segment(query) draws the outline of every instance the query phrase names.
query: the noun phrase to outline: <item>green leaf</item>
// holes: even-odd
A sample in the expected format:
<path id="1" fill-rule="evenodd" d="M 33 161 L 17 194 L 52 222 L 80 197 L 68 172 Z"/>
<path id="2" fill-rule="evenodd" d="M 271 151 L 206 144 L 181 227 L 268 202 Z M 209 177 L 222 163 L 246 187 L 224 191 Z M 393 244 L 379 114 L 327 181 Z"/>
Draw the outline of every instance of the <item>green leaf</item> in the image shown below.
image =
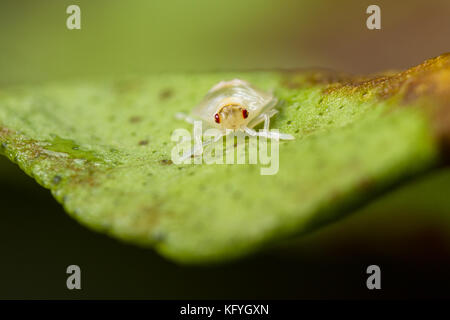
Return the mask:
<path id="1" fill-rule="evenodd" d="M 450 55 L 446 54 L 403 72 L 368 78 L 358 78 L 326 72 L 275 72 L 156 75 L 115 80 L 72 82 L 5 88 L 0 91 L 0 151 L 17 164 L 44 187 L 48 188 L 71 216 L 91 228 L 129 242 L 153 247 L 167 257 L 183 263 L 200 263 L 215 262 L 239 257 L 275 243 L 279 240 L 305 233 L 338 218 L 382 192 L 406 179 L 442 164 L 449 139 L 450 109 Z M 279 107 L 281 112 L 272 119 L 271 127 L 295 136 L 297 140 L 281 142 L 279 152 L 279 171 L 276 175 L 266 176 L 260 174 L 261 165 L 177 165 L 171 162 L 171 150 L 177 144 L 171 140 L 171 133 L 178 128 L 192 129 L 190 125 L 175 119 L 176 112 L 189 112 L 216 82 L 240 77 L 266 90 L 272 89 L 282 102 Z"/>

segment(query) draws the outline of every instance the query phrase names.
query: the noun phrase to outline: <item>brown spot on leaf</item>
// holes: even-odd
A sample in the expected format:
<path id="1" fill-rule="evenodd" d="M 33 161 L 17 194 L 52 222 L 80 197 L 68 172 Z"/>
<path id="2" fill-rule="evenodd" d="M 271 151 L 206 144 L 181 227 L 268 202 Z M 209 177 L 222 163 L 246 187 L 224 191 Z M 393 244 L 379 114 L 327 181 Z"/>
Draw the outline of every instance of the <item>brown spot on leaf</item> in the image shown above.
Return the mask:
<path id="1" fill-rule="evenodd" d="M 55 175 L 52 180 L 52 183 L 55 185 L 60 183 L 62 179 L 63 178 L 59 175 Z"/>
<path id="2" fill-rule="evenodd" d="M 165 165 L 169 165 L 173 164 L 172 160 L 168 159 L 170 160 L 166 159 L 162 159 L 164 160 L 160 160 L 160 164 Z"/>
<path id="3" fill-rule="evenodd" d="M 129 121 L 132 123 L 137 123 L 143 120 L 142 119 L 140 116 L 133 116 L 131 117 L 130 117 Z"/>
<path id="4" fill-rule="evenodd" d="M 162 90 L 159 95 L 160 100 L 166 100 L 172 97 L 173 95 L 173 90 L 169 88 Z"/>
<path id="5" fill-rule="evenodd" d="M 359 182 L 357 187 L 363 191 L 369 191 L 373 188 L 375 184 L 373 180 L 374 179 L 368 178 L 362 178 Z"/>

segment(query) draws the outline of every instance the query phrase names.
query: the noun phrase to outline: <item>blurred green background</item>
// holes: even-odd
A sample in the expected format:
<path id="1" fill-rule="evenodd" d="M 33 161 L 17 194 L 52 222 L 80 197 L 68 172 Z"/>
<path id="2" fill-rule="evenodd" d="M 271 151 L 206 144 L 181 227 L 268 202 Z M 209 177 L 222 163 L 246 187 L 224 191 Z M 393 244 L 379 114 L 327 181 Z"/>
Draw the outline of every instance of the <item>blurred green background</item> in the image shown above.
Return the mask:
<path id="1" fill-rule="evenodd" d="M 198 71 L 325 67 L 348 72 L 359 73 L 375 72 L 392 68 L 406 68 L 449 50 L 450 28 L 450 1 L 444 0 L 376 1 L 381 8 L 382 29 L 378 32 L 366 29 L 366 8 L 375 1 L 349 0 L 336 1 L 328 0 L 233 0 L 221 1 L 199 0 L 134 0 L 130 1 L 108 0 L 85 1 L 69 0 L 2 0 L 0 6 L 0 81 L 5 82 L 22 82 L 79 77 L 145 73 L 164 71 Z M 82 30 L 68 30 L 66 26 L 66 7 L 75 3 L 81 7 Z"/>
<path id="2" fill-rule="evenodd" d="M 87 230 L 68 217 L 48 193 L 2 156 L 0 160 L 0 250 L 0 298 L 373 298 L 449 296 L 450 273 L 450 170 L 443 168 L 389 192 L 344 220 L 299 239 L 290 240 L 256 256 L 221 266 L 199 267 L 182 267 L 167 261 L 151 251 L 124 244 Z M 158 72 L 201 72 L 221 70 L 285 69 L 322 67 L 354 73 L 370 73 L 390 69 L 406 68 L 450 50 L 450 4 L 449 0 L 407 1 L 272 1 L 256 0 L 224 1 L 119 1 L 115 0 L 79 1 L 2 1 L 0 5 L 0 85 L 6 85 L 81 78 L 99 78 Z M 70 264 L 79 264 L 82 270 L 82 291 L 68 291 L 65 286 L 65 268 Z M 365 268 L 371 264 L 379 264 L 382 271 L 382 290 L 378 292 L 367 291 Z M 371 31 L 366 28 L 366 9 L 371 3 L 381 6 L 382 31 Z M 66 29 L 66 9 L 71 3 L 81 6 L 82 30 Z"/>

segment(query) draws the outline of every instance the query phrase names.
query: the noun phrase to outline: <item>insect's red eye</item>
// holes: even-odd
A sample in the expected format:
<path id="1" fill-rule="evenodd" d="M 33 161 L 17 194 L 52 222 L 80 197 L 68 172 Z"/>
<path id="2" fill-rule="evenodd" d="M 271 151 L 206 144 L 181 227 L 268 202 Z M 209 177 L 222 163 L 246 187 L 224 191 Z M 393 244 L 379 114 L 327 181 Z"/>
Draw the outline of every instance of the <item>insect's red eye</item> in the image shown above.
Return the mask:
<path id="1" fill-rule="evenodd" d="M 215 120 L 216 123 L 220 123 L 220 118 L 219 114 L 216 113 L 214 116 Z"/>
<path id="2" fill-rule="evenodd" d="M 248 116 L 248 111 L 245 109 L 243 109 L 242 112 L 243 117 L 245 120 Z"/>

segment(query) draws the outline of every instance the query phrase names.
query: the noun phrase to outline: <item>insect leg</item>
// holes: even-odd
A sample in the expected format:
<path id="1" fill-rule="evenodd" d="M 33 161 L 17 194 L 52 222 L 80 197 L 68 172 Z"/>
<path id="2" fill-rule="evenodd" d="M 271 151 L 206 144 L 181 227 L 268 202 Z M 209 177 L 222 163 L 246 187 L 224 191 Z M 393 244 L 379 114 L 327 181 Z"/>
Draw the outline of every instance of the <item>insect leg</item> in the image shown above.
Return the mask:
<path id="1" fill-rule="evenodd" d="M 246 133 L 251 136 L 258 136 L 258 133 L 254 130 L 247 127 L 245 127 L 243 128 Z"/>
<path id="2" fill-rule="evenodd" d="M 204 151 L 204 148 L 211 144 L 213 144 L 215 143 L 222 138 L 226 134 L 222 134 L 217 136 L 212 139 L 205 141 L 202 143 L 201 147 L 197 147 L 196 145 L 193 146 L 189 152 L 180 157 L 180 161 L 183 162 L 194 155 L 194 156 L 198 153 L 196 152 L 200 150 L 202 151 L 201 155 Z"/>
<path id="3" fill-rule="evenodd" d="M 251 136 L 256 136 L 265 137 L 270 139 L 274 139 L 277 138 L 280 140 L 294 140 L 294 138 L 292 135 L 288 134 L 271 132 L 272 131 L 261 131 L 259 132 L 255 130 L 246 127 L 245 126 L 244 131 Z"/>
<path id="4" fill-rule="evenodd" d="M 263 121 L 265 121 L 265 115 L 266 115 L 270 118 L 279 112 L 277 111 L 279 110 L 273 109 L 261 114 L 248 123 L 248 127 L 252 128 L 254 127 Z"/>
<path id="5" fill-rule="evenodd" d="M 264 131 L 268 132 L 269 130 L 270 122 L 270 118 L 268 114 L 266 113 L 265 113 L 262 115 L 264 119 Z"/>
<path id="6" fill-rule="evenodd" d="M 270 118 L 277 113 L 278 113 L 278 110 L 274 109 L 273 109 L 268 112 L 261 115 L 262 116 L 264 117 L 264 131 L 267 132 L 268 137 L 272 136 L 277 135 L 280 140 L 294 140 L 294 138 L 293 136 L 289 134 L 279 133 L 273 133 L 269 131 L 270 123 Z"/>
<path id="7" fill-rule="evenodd" d="M 290 135 L 291 134 L 281 133 L 277 133 L 278 136 L 280 140 L 293 140 L 295 139 L 294 136 Z"/>
<path id="8" fill-rule="evenodd" d="M 213 145 L 214 144 L 224 137 L 225 136 L 227 135 L 225 133 L 221 133 L 223 134 L 218 135 L 212 139 L 209 140 L 204 142 L 202 146 L 203 148 L 209 145 Z"/>

